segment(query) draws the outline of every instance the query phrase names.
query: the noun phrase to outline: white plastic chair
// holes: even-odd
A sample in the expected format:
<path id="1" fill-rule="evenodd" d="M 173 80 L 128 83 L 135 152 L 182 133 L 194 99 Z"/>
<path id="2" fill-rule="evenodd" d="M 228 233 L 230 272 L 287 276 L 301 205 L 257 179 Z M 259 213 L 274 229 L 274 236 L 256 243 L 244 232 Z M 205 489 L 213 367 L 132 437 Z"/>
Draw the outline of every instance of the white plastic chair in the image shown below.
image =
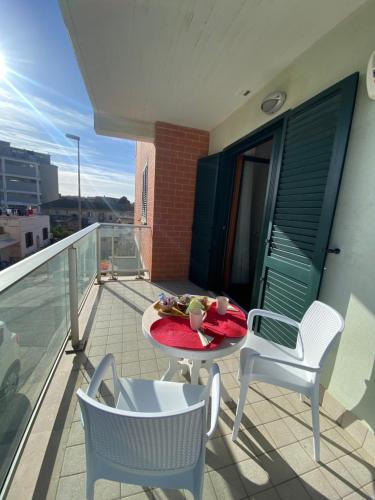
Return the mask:
<path id="1" fill-rule="evenodd" d="M 100 478 L 150 487 L 155 487 L 190 490 L 197 499 L 202 498 L 206 442 L 214 432 L 218 418 L 220 397 L 220 373 L 217 364 L 212 365 L 207 386 L 148 380 L 124 379 L 118 377 L 113 356 L 108 353 L 98 365 L 86 393 L 79 389 L 77 393 L 80 405 L 85 433 L 86 459 L 86 495 L 89 500 L 93 499 L 95 481 Z M 95 399 L 106 371 L 111 365 L 114 388 L 115 408 L 101 403 Z M 211 410 L 210 429 L 206 433 L 207 410 L 211 392 Z"/>
<path id="2" fill-rule="evenodd" d="M 265 382 L 290 389 L 308 397 L 311 402 L 315 462 L 320 460 L 319 394 L 319 382 L 320 372 L 325 356 L 333 344 L 336 337 L 343 331 L 344 321 L 340 314 L 328 305 L 315 300 L 303 316 L 301 323 L 282 315 L 267 310 L 255 309 L 249 312 L 248 319 L 248 337 L 240 353 L 240 392 L 232 437 L 233 441 L 237 439 L 248 389 L 250 384 L 255 381 Z M 256 316 L 264 317 L 272 320 L 276 320 L 298 328 L 298 334 L 296 348 L 292 349 L 283 346 L 255 335 L 253 331 L 253 321 Z"/>

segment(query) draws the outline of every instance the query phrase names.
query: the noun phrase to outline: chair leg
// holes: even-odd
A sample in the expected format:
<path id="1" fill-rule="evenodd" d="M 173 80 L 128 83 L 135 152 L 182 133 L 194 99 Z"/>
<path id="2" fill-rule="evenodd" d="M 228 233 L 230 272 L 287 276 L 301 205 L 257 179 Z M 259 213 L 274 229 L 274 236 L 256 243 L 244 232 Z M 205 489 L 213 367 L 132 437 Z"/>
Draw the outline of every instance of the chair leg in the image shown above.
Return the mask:
<path id="1" fill-rule="evenodd" d="M 241 381 L 240 390 L 239 400 L 237 406 L 235 420 L 232 435 L 232 439 L 234 442 L 237 438 L 241 421 L 242 420 L 243 410 L 246 402 L 246 398 L 249 386 L 249 379 L 243 376 Z"/>
<path id="2" fill-rule="evenodd" d="M 195 482 L 193 491 L 192 492 L 194 499 L 195 500 L 202 500 L 203 496 L 203 490 L 204 476 L 202 472 L 202 478 L 199 480 Z"/>
<path id="3" fill-rule="evenodd" d="M 314 455 L 314 460 L 319 463 L 320 459 L 320 431 L 319 408 L 319 384 L 316 384 L 313 390 L 311 401 L 312 421 L 313 433 Z"/>
<path id="4" fill-rule="evenodd" d="M 95 481 L 91 480 L 87 477 L 86 480 L 86 499 L 89 500 L 94 500 L 94 491 Z"/>

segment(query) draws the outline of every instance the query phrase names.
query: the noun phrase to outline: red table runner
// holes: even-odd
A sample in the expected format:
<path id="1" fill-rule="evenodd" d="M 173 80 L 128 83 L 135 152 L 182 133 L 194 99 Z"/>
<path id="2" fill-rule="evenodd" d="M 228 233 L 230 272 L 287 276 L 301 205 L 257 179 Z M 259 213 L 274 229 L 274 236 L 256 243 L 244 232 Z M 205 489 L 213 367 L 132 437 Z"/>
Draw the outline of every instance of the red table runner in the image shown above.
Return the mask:
<path id="1" fill-rule="evenodd" d="M 203 324 L 205 326 L 212 332 L 218 335 L 231 338 L 236 338 L 245 336 L 247 332 L 247 321 L 245 313 L 236 307 L 235 310 L 228 310 L 225 315 L 219 315 L 217 312 L 217 304 L 213 303 L 207 312 L 207 316 Z"/>
<path id="2" fill-rule="evenodd" d="M 199 350 L 210 350 L 218 348 L 225 337 L 234 338 L 242 337 L 247 334 L 246 316 L 241 310 L 232 311 L 228 311 L 226 315 L 219 315 L 217 312 L 216 303 L 212 304 L 202 325 L 202 332 L 215 338 L 208 346 L 203 346 L 197 333 L 190 328 L 190 320 L 177 317 L 168 317 L 157 320 L 151 326 L 151 334 L 154 339 L 161 344 L 168 346 L 182 349 Z"/>

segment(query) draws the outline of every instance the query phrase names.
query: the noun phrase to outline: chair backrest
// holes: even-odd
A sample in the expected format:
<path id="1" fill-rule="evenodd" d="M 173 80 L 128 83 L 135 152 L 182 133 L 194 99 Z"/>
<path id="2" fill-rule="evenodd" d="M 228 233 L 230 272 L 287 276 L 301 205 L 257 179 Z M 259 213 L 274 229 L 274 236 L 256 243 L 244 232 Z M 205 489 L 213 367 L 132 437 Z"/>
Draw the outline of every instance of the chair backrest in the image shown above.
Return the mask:
<path id="1" fill-rule="evenodd" d="M 79 389 L 78 394 L 85 430 L 86 444 L 89 448 L 88 452 L 97 454 L 108 461 L 127 468 L 139 471 L 165 472 L 180 469 L 190 468 L 198 462 L 204 445 L 204 441 L 206 416 L 205 401 L 200 402 L 182 411 L 158 413 L 142 413 L 119 410 L 100 403 Z"/>
<path id="2" fill-rule="evenodd" d="M 300 326 L 300 340 L 303 351 L 303 355 L 308 364 L 315 366 L 322 366 L 323 359 L 336 338 L 344 329 L 344 321 L 341 315 L 335 309 L 319 301 L 314 301 L 308 309 L 302 319 Z"/>

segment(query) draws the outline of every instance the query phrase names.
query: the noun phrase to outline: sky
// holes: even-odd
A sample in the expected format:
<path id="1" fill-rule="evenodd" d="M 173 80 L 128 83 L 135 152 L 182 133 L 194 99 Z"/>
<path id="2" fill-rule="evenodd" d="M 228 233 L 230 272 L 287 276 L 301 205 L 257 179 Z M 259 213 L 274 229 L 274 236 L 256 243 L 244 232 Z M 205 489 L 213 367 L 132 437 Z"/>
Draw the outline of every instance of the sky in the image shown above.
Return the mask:
<path id="1" fill-rule="evenodd" d="M 93 126 L 93 111 L 75 57 L 73 49 L 56 0 L 0 0 L 0 53 L 5 60 L 7 69 L 6 78 L 0 80 L 0 140 L 10 141 L 13 146 L 51 154 L 51 162 L 59 166 L 59 193 L 64 194 L 77 194 L 77 145 L 65 137 L 65 132 L 81 136 L 81 188 L 83 196 L 103 195 L 116 197 L 127 196 L 129 200 L 134 201 L 135 142 L 96 135 Z"/>

